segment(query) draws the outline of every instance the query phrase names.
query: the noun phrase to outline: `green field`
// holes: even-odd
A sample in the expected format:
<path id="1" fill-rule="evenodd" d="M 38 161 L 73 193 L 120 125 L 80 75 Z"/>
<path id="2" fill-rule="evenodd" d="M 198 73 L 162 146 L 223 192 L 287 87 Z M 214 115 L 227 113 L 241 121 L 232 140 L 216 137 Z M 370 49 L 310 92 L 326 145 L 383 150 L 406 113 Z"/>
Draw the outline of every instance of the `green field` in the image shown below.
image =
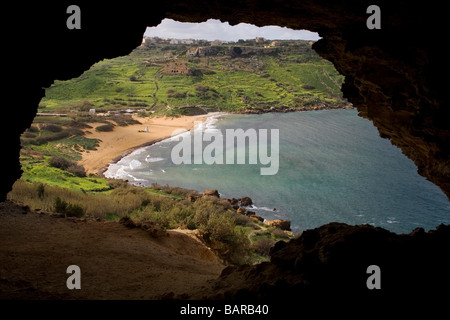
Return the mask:
<path id="1" fill-rule="evenodd" d="M 137 109 L 152 112 L 174 114 L 186 107 L 200 106 L 219 111 L 238 111 L 254 107 L 267 108 L 280 106 L 299 107 L 306 107 L 320 104 L 339 105 L 344 103 L 340 89 L 343 79 L 329 62 L 321 58 L 313 51 L 309 42 L 299 41 L 278 41 L 277 47 L 268 49 L 251 41 L 240 43 L 240 50 L 255 51 L 248 54 L 236 57 L 230 56 L 230 46 L 216 46 L 214 54 L 196 57 L 188 57 L 185 52 L 196 45 L 153 45 L 139 47 L 127 56 L 101 61 L 97 63 L 79 77 L 66 81 L 56 81 L 47 91 L 40 104 L 40 112 L 54 111 L 59 112 L 87 111 L 92 107 L 99 111 L 109 110 Z M 164 72 L 164 67 L 171 62 L 181 63 L 189 69 L 189 75 L 168 74 Z"/>

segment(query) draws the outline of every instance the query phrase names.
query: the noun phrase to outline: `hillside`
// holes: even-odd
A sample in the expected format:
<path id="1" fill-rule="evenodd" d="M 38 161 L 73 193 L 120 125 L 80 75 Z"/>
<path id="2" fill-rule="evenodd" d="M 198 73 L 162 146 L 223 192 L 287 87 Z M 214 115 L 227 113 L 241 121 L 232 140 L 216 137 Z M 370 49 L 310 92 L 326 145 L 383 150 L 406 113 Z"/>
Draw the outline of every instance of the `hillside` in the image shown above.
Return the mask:
<path id="1" fill-rule="evenodd" d="M 263 41 L 249 40 L 223 44 L 215 42 L 197 41 L 191 44 L 171 42 L 157 38 L 146 38 L 142 45 L 126 56 L 98 62 L 79 77 L 66 81 L 57 81 L 48 89 L 40 104 L 40 112 L 56 111 L 60 112 L 87 111 L 94 108 L 98 111 L 131 109 L 172 115 L 199 113 L 206 111 L 241 111 L 255 108 L 264 109 L 283 107 L 299 109 L 317 106 L 337 106 L 345 104 L 340 89 L 343 79 L 329 62 L 319 57 L 311 48 L 312 43 L 305 41 Z"/>

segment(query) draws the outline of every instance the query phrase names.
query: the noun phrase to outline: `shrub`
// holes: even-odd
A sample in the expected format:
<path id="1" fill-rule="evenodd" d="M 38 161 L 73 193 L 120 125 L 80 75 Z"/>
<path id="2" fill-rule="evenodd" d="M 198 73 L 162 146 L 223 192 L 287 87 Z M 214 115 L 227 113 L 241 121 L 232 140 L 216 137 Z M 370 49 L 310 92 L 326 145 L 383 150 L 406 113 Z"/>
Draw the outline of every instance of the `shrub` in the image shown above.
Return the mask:
<path id="1" fill-rule="evenodd" d="M 39 199 L 43 200 L 45 193 L 45 188 L 43 184 L 41 183 L 40 183 L 37 188 L 37 192 Z"/>
<path id="2" fill-rule="evenodd" d="M 302 85 L 302 88 L 307 90 L 311 90 L 315 89 L 315 87 L 311 85 L 307 84 L 303 84 L 305 85 Z"/>
<path id="3" fill-rule="evenodd" d="M 82 122 L 78 120 L 72 120 L 69 124 L 70 127 L 72 128 L 85 129 L 89 129 L 93 127 L 84 122 Z"/>
<path id="4" fill-rule="evenodd" d="M 114 125 L 110 123 L 102 125 L 96 127 L 95 130 L 101 132 L 109 132 L 113 131 L 114 127 Z"/>
<path id="5" fill-rule="evenodd" d="M 36 136 L 37 135 L 31 132 L 25 131 L 27 132 L 24 132 L 22 136 L 25 138 L 35 138 Z"/>
<path id="6" fill-rule="evenodd" d="M 41 126 L 41 130 L 45 130 L 53 132 L 60 132 L 62 131 L 62 127 L 58 125 L 54 124 L 45 124 Z"/>
<path id="7" fill-rule="evenodd" d="M 41 145 L 47 143 L 51 141 L 55 141 L 63 139 L 68 137 L 71 135 L 69 131 L 65 130 L 60 132 L 55 132 L 54 134 L 43 136 L 39 136 L 34 138 L 30 138 L 29 141 L 30 144 L 37 145 Z"/>
<path id="8" fill-rule="evenodd" d="M 57 197 L 54 202 L 54 208 L 55 212 L 65 214 L 66 216 L 73 217 L 82 217 L 84 214 L 84 210 L 82 206 L 78 204 L 70 204 L 58 197 Z"/>
<path id="9" fill-rule="evenodd" d="M 289 239 L 290 237 L 289 235 L 284 232 L 284 231 L 279 228 L 274 228 L 272 231 L 273 236 L 279 239 Z"/>
<path id="10" fill-rule="evenodd" d="M 223 242 L 229 242 L 233 233 L 234 225 L 234 221 L 230 215 L 220 214 L 214 214 L 209 217 L 207 224 L 203 226 L 203 230 L 211 239 Z"/>
<path id="11" fill-rule="evenodd" d="M 237 214 L 236 217 L 236 221 L 235 219 L 236 225 L 245 226 L 254 227 L 255 225 L 254 220 L 249 217 L 245 215 L 241 214 Z"/>
<path id="12" fill-rule="evenodd" d="M 83 136 L 84 134 L 84 133 L 81 129 L 75 128 L 69 128 L 64 131 L 68 133 L 66 134 L 69 136 Z"/>
<path id="13" fill-rule="evenodd" d="M 252 249 L 257 253 L 261 255 L 266 257 L 269 256 L 270 249 L 272 248 L 275 243 L 276 242 L 272 239 L 268 238 L 262 238 L 252 244 Z"/>
<path id="14" fill-rule="evenodd" d="M 26 130 L 27 132 L 31 132 L 35 133 L 39 132 L 39 128 L 35 126 L 29 126 L 31 127 Z"/>
<path id="15" fill-rule="evenodd" d="M 69 166 L 67 169 L 67 171 L 79 177 L 86 177 L 86 172 L 84 167 L 79 165 L 74 164 L 74 165 Z"/>
<path id="16" fill-rule="evenodd" d="M 187 94 L 186 92 L 172 92 L 167 94 L 169 99 L 170 98 L 181 99 L 186 98 Z"/>
<path id="17" fill-rule="evenodd" d="M 74 162 L 66 159 L 66 158 L 59 156 L 54 156 L 49 159 L 49 164 L 54 167 L 64 170 L 66 170 L 71 166 L 75 164 Z"/>
<path id="18" fill-rule="evenodd" d="M 74 106 L 74 107 L 79 109 L 81 111 L 88 111 L 95 105 L 91 102 L 86 100 L 84 101 L 79 103 Z"/>
<path id="19" fill-rule="evenodd" d="M 137 120 L 133 119 L 130 115 L 115 115 L 109 118 L 113 121 L 116 122 L 117 125 L 122 126 L 127 126 L 131 124 L 142 124 Z"/>
<path id="20" fill-rule="evenodd" d="M 60 156 L 53 156 L 53 157 L 49 159 L 49 164 L 54 167 L 67 171 L 77 176 L 81 177 L 85 177 L 86 173 L 84 167 L 81 166 L 76 164 L 76 162 L 72 161 Z"/>

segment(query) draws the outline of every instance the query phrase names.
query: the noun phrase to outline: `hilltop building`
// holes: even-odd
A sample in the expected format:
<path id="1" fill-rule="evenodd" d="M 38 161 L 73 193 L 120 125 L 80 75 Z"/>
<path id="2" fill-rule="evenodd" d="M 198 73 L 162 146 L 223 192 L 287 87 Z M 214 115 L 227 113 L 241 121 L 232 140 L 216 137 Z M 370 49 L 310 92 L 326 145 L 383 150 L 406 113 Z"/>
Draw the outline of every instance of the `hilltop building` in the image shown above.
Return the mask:
<path id="1" fill-rule="evenodd" d="M 187 65 L 187 61 L 171 61 L 166 64 L 161 71 L 162 74 L 169 75 L 189 75 L 190 71 Z"/>

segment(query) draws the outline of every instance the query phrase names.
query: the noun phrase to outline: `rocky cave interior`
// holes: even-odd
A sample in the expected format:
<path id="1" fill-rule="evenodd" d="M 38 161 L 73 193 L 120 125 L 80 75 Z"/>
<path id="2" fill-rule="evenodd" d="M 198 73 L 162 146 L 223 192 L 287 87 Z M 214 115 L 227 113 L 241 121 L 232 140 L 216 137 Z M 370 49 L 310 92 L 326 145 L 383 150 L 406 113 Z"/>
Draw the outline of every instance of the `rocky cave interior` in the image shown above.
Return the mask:
<path id="1" fill-rule="evenodd" d="M 373 121 L 381 136 L 388 139 L 416 164 L 419 173 L 440 187 L 445 194 L 450 198 L 450 114 L 446 84 L 439 75 L 445 74 L 446 53 L 442 46 L 441 31 L 446 18 L 444 9 L 437 6 L 417 4 L 406 1 L 377 0 L 375 4 L 381 8 L 381 30 L 369 30 L 366 26 L 367 15 L 366 10 L 373 1 L 345 0 L 288 0 L 284 1 L 230 0 L 168 0 L 157 3 L 132 1 L 123 6 L 112 3 L 96 3 L 80 1 L 82 16 L 81 30 L 67 30 L 66 25 L 66 9 L 71 3 L 64 1 L 52 4 L 36 3 L 27 5 L 27 10 L 22 10 L 18 4 L 9 4 L 6 9 L 14 18 L 3 30 L 9 30 L 4 41 L 11 48 L 5 53 L 6 61 L 15 61 L 5 66 L 9 81 L 5 92 L 13 98 L 4 115 L 5 124 L 2 128 L 4 148 L 3 161 L 8 170 L 4 171 L 0 193 L 2 201 L 21 174 L 19 159 L 20 136 L 33 120 L 40 100 L 55 79 L 64 80 L 78 76 L 97 61 L 127 54 L 141 43 L 142 36 L 147 26 L 157 26 L 164 17 L 184 22 L 201 22 L 211 18 L 226 21 L 233 25 L 243 22 L 259 26 L 274 25 L 317 32 L 322 38 L 312 47 L 324 58 L 332 62 L 345 79 L 342 89 L 344 96 L 357 108 L 359 115 Z M 365 294 L 376 295 L 365 287 L 366 273 L 355 275 L 374 261 L 388 271 L 384 283 L 389 293 L 428 291 L 449 283 L 447 254 L 450 248 L 450 226 L 441 226 L 430 232 L 416 231 L 408 235 L 397 235 L 374 228 L 358 227 L 331 224 L 304 233 L 303 237 L 285 246 L 276 246 L 272 254 L 272 262 L 257 266 L 228 267 L 222 276 L 222 281 L 236 284 L 222 290 L 222 297 L 265 297 L 320 290 L 324 288 L 346 288 L 352 292 L 360 292 L 361 282 Z M 276 281 L 277 275 L 281 272 L 290 275 Z"/>

